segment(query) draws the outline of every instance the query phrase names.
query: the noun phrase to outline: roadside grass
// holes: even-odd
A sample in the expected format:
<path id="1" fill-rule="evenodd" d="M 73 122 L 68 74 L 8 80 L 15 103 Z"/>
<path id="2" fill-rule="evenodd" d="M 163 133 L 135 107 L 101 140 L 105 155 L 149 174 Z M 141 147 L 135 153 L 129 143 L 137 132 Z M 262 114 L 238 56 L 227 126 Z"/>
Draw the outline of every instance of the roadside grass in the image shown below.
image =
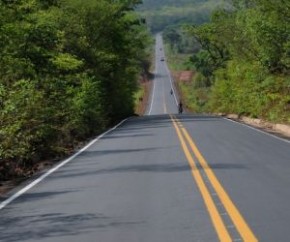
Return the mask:
<path id="1" fill-rule="evenodd" d="M 196 84 L 196 79 L 198 74 L 195 74 L 190 81 L 185 82 L 181 81 L 177 81 L 176 84 L 178 90 L 184 104 L 187 110 L 191 112 L 198 113 L 202 113 L 207 111 L 207 102 L 209 97 L 209 92 L 208 88 L 204 87 L 197 87 Z"/>
<path id="2" fill-rule="evenodd" d="M 140 100 L 144 95 L 145 91 L 144 85 L 140 84 L 138 90 L 135 94 L 134 96 L 135 102 L 135 106 L 137 106 Z"/>
<path id="3" fill-rule="evenodd" d="M 187 61 L 191 55 L 189 54 L 185 54 L 175 53 L 175 51 L 172 51 L 168 44 L 166 45 L 165 46 L 166 58 L 168 66 L 171 71 L 176 71 L 189 70 L 193 69 L 190 66 L 190 65 L 189 61 Z"/>
<path id="4" fill-rule="evenodd" d="M 142 103 L 144 98 L 145 92 L 145 85 L 141 83 L 139 83 L 139 86 L 137 91 L 134 95 L 135 112 L 136 114 L 140 115 L 142 112 Z"/>
<path id="5" fill-rule="evenodd" d="M 207 111 L 207 103 L 209 96 L 209 88 L 203 86 L 199 84 L 201 76 L 193 70 L 190 65 L 189 60 L 190 54 L 181 54 L 171 50 L 169 46 L 167 45 L 165 46 L 167 61 L 168 66 L 172 73 L 174 77 L 175 85 L 181 99 L 185 106 L 188 111 L 193 112 L 199 113 Z M 188 70 L 193 71 L 193 75 L 190 81 L 182 81 L 178 80 L 178 78 L 176 74 Z"/>

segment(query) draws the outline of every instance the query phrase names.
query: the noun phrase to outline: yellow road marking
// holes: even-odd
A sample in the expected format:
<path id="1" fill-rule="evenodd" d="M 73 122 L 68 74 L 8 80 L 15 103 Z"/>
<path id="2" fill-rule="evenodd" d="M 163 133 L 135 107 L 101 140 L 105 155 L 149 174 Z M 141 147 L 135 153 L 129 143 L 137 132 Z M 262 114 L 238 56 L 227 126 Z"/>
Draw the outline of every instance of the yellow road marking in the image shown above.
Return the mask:
<path id="1" fill-rule="evenodd" d="M 244 241 L 249 242 L 257 242 L 258 240 L 253 233 L 240 213 L 222 186 L 206 161 L 200 152 L 192 139 L 185 128 L 182 128 L 182 131 L 192 150 L 206 174 L 216 192 L 219 197 L 220 200 L 224 206 L 232 221 L 236 227 L 237 230 L 240 234 Z"/>
<path id="2" fill-rule="evenodd" d="M 206 186 L 193 158 L 191 155 L 189 150 L 178 126 L 176 120 L 171 117 L 172 121 L 180 141 L 182 147 L 186 157 L 190 165 L 192 174 L 196 182 L 204 200 L 206 206 L 210 215 L 210 217 L 218 235 L 220 241 L 226 242 L 230 242 L 232 241 L 230 236 L 222 219 Z"/>

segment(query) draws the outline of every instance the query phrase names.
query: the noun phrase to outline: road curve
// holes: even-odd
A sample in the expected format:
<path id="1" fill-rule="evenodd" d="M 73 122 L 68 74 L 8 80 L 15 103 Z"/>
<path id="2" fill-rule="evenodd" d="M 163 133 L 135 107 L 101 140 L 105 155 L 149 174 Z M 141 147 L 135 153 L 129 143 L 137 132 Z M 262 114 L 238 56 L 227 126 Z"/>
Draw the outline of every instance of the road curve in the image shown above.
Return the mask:
<path id="1" fill-rule="evenodd" d="M 0 241 L 10 242 L 23 241 L 60 241 L 141 242 L 244 241 L 248 242 L 261 241 L 271 242 L 275 241 L 284 242 L 290 241 L 289 225 L 290 221 L 289 201 L 290 197 L 290 143 L 223 118 L 207 115 L 189 114 L 177 115 L 177 107 L 178 97 L 170 94 L 171 82 L 164 56 L 161 35 L 156 40 L 156 65 L 154 85 L 146 116 L 128 119 L 113 130 L 91 144 L 76 156 L 69 160 L 39 182 L 31 187 L 23 194 L 7 204 L 0 203 Z M 26 187 L 24 184 L 10 193 L 8 197 Z"/>

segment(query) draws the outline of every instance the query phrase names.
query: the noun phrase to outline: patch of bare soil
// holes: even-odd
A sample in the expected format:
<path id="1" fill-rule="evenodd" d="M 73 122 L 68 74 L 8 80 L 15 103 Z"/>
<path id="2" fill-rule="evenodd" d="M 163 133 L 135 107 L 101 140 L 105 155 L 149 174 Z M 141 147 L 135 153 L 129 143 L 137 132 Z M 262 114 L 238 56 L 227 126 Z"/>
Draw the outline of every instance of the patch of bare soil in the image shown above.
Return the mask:
<path id="1" fill-rule="evenodd" d="M 172 74 L 174 78 L 175 81 L 186 82 L 191 82 L 193 77 L 195 73 L 192 71 L 173 71 Z"/>
<path id="2" fill-rule="evenodd" d="M 18 184 L 21 182 L 19 181 L 13 180 L 15 181 L 6 181 L 0 182 L 0 197 L 13 188 Z"/>

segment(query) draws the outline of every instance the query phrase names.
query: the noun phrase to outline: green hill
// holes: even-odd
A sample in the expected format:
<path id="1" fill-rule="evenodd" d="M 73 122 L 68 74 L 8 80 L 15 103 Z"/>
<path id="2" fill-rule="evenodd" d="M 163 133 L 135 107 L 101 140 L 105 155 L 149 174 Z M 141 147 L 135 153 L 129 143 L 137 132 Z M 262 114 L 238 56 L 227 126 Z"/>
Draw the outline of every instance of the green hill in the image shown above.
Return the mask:
<path id="1" fill-rule="evenodd" d="M 219 6 L 223 3 L 223 0 L 160 0 L 159 1 L 153 0 L 143 0 L 143 5 L 139 6 L 138 11 L 140 11 L 142 16 L 145 18 L 152 31 L 155 32 L 161 31 L 165 28 L 170 25 L 177 25 L 185 23 L 189 23 L 200 24 L 208 21 L 212 10 Z"/>

